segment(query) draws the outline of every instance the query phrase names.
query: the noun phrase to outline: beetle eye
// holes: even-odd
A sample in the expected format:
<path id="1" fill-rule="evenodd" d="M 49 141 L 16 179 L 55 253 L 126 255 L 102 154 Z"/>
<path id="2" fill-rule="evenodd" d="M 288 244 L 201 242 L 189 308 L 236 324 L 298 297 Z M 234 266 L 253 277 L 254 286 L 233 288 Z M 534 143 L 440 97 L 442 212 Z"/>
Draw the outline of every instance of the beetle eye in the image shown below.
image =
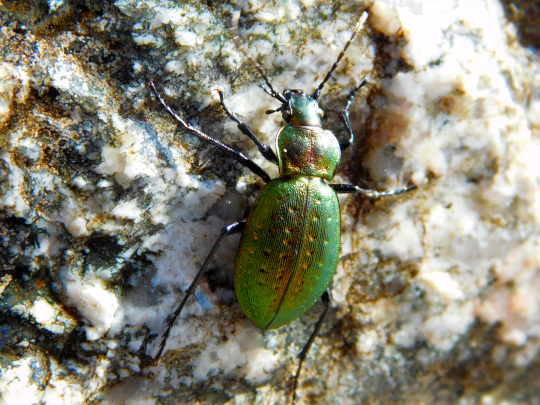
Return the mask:
<path id="1" fill-rule="evenodd" d="M 283 105 L 282 111 L 282 115 L 283 119 L 288 123 L 292 116 L 292 111 L 291 107 L 289 103 L 287 103 Z"/>

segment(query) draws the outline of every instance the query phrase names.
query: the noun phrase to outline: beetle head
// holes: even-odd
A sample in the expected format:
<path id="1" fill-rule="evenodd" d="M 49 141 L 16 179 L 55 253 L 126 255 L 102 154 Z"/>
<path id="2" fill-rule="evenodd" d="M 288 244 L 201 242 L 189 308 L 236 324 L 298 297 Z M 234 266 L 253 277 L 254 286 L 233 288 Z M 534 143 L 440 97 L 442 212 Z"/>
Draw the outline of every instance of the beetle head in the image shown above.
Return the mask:
<path id="1" fill-rule="evenodd" d="M 322 127 L 322 120 L 323 112 L 319 106 L 317 100 L 310 95 L 301 90 L 293 89 L 287 89 L 282 93 L 285 100 L 279 109 L 285 122 L 293 126 L 313 126 Z"/>

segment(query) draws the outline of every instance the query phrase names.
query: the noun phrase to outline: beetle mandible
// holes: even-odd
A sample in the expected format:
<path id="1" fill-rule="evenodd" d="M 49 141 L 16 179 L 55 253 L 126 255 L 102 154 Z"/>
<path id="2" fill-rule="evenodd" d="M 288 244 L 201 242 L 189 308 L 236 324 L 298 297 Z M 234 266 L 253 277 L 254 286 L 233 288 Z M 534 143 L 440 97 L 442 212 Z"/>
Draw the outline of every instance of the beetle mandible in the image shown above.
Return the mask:
<path id="1" fill-rule="evenodd" d="M 299 362 L 293 385 L 293 399 L 303 362 L 329 311 L 331 299 L 329 287 L 336 269 L 340 250 L 340 210 L 337 193 L 359 193 L 369 198 L 375 198 L 396 195 L 415 189 L 416 185 L 384 192 L 364 189 L 351 184 L 327 184 L 333 179 L 339 164 L 342 151 L 353 143 L 354 136 L 349 117 L 349 108 L 358 91 L 366 84 L 365 80 L 351 91 L 339 116 L 349 136 L 340 143 L 333 133 L 322 128 L 322 111 L 318 103 L 319 96 L 367 17 L 365 11 L 348 41 L 327 74 L 312 94 L 296 89 L 286 89 L 281 93 L 276 91 L 258 63 L 241 47 L 242 52 L 251 60 L 265 82 L 264 91 L 281 103 L 280 107 L 267 113 L 280 112 L 286 124 L 277 134 L 276 145 L 277 155 L 268 145 L 262 144 L 248 124 L 240 120 L 226 105 L 222 92 L 218 90 L 222 107 L 227 115 L 236 122 L 241 132 L 250 137 L 265 158 L 279 167 L 279 178 L 273 179 L 258 165 L 243 154 L 212 138 L 188 123 L 172 111 L 159 94 L 153 82 L 149 85 L 160 103 L 183 129 L 226 152 L 261 178 L 266 184 L 260 193 L 247 219 L 224 227 L 176 310 L 168 317 L 155 360 L 160 358 L 173 325 L 207 269 L 223 237 L 238 233 L 242 234 L 235 263 L 234 284 L 237 297 L 243 312 L 260 329 L 274 329 L 289 323 L 302 315 L 321 299 L 325 307 L 313 331 L 299 355 Z"/>

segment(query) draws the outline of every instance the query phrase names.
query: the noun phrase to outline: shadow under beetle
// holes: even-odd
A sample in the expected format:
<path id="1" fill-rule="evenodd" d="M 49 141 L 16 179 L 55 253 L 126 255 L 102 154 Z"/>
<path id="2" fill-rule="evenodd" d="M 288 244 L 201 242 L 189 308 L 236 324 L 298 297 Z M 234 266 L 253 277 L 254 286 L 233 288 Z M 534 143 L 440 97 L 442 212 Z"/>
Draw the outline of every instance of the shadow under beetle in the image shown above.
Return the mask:
<path id="1" fill-rule="evenodd" d="M 224 236 L 238 233 L 242 234 L 235 263 L 234 278 L 235 291 L 243 312 L 260 329 L 274 329 L 289 323 L 302 315 L 320 299 L 325 307 L 313 331 L 299 356 L 299 362 L 293 385 L 293 402 L 303 362 L 329 311 L 331 298 L 329 287 L 336 269 L 340 251 L 340 210 L 337 193 L 360 193 L 369 198 L 390 196 L 416 189 L 416 185 L 385 192 L 363 189 L 355 185 L 343 184 L 326 184 L 334 178 L 340 160 L 341 152 L 353 142 L 354 137 L 349 118 L 349 108 L 359 89 L 366 84 L 365 80 L 349 93 L 345 108 L 338 114 L 348 133 L 348 138 L 340 143 L 332 132 L 322 128 L 323 113 L 318 104 L 320 93 L 358 32 L 359 22 L 340 54 L 323 80 L 312 94 L 297 89 L 286 89 L 281 93 L 275 90 L 259 65 L 241 48 L 265 81 L 264 91 L 281 103 L 280 107 L 267 113 L 281 112 L 286 125 L 279 131 L 276 141 L 277 154 L 268 146 L 260 142 L 249 125 L 241 121 L 225 104 L 223 94 L 218 90 L 222 106 L 227 115 L 238 124 L 240 131 L 251 138 L 265 158 L 279 166 L 280 177 L 273 179 L 258 165 L 241 153 L 214 139 L 189 124 L 173 112 L 160 95 L 151 81 L 149 85 L 164 108 L 185 130 L 228 153 L 267 183 L 260 193 L 247 219 L 224 227 L 178 307 L 168 318 L 155 360 L 161 356 L 172 327 L 188 299 L 194 292 Z"/>

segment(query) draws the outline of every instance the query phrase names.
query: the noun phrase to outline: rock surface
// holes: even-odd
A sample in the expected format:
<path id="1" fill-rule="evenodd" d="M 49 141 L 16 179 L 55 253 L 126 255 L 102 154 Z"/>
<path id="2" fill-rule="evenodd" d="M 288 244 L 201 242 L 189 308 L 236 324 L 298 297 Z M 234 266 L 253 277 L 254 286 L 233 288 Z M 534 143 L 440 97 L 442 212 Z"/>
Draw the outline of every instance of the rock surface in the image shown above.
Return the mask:
<path id="1" fill-rule="evenodd" d="M 540 139 L 540 65 L 530 28 L 524 43 L 519 10 L 530 10 L 527 1 L 504 6 L 493 0 L 401 2 L 272 1 L 192 2 L 135 0 L 97 1 L 0 2 L 0 267 L 0 401 L 7 404 L 160 403 L 281 404 L 288 400 L 298 355 L 323 307 L 318 304 L 299 320 L 278 330 L 260 332 L 241 313 L 231 284 L 237 235 L 225 240 L 206 276 L 174 327 L 161 363 L 151 363 L 163 324 L 193 278 L 223 226 L 244 218 L 262 185 L 259 178 L 212 147 L 181 131 L 155 100 L 145 83 L 152 79 L 169 104 L 191 124 L 247 154 L 274 177 L 278 173 L 224 114 L 214 89 L 222 89 L 228 105 L 271 146 L 281 124 L 279 114 L 264 114 L 280 105 L 260 89 L 258 73 L 232 40 L 234 34 L 267 74 L 275 88 L 315 89 L 337 57 L 365 8 L 370 16 L 320 97 L 328 128 L 340 137 L 346 135 L 334 111 L 343 107 L 347 93 L 365 77 L 368 82 L 350 108 L 357 144 L 344 154 L 340 174 L 334 181 L 380 190 L 398 188 L 413 180 L 420 189 L 399 197 L 370 201 L 357 197 L 342 198 L 342 257 L 334 279 L 332 311 L 305 362 L 297 392 L 298 404 L 540 403 Z"/>

